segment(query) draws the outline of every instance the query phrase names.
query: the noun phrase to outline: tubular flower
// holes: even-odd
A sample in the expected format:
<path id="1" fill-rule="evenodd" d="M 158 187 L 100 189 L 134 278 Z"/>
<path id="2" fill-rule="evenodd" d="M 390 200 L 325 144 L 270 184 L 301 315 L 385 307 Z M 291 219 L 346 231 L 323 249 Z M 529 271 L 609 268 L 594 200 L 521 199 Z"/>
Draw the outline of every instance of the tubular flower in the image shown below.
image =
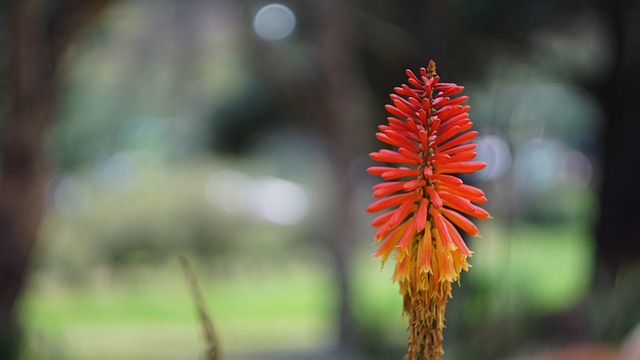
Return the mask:
<path id="1" fill-rule="evenodd" d="M 385 106 L 390 115 L 387 125 L 380 125 L 376 138 L 391 146 L 393 150 L 384 149 L 370 154 L 371 159 L 388 164 L 369 167 L 368 173 L 379 176 L 385 181 L 374 186 L 373 196 L 379 198 L 366 209 L 372 213 L 388 210 L 371 221 L 373 226 L 379 228 L 373 237 L 381 244 L 374 255 L 381 258 L 383 265 L 393 252 L 396 264 L 393 280 L 398 282 L 403 299 L 403 312 L 408 320 L 409 339 L 406 359 L 437 359 L 442 353 L 442 336 L 446 303 L 451 294 L 451 283 L 459 280 L 461 271 L 469 268 L 467 260 L 472 254 L 460 234 L 459 229 L 473 236 L 478 236 L 478 229 L 467 216 L 483 219 L 490 217 L 489 213 L 476 205 L 487 201 L 482 190 L 464 183 L 456 174 L 471 173 L 486 167 L 484 162 L 474 161 L 477 144 L 471 142 L 478 133 L 470 130 L 472 126 L 468 113 L 467 96 L 456 96 L 465 88 L 451 83 L 440 83 L 434 62 L 430 61 L 427 69 L 421 67 L 419 76 L 407 69 L 408 83 L 394 89 L 396 93 L 390 95 L 392 103 Z"/>

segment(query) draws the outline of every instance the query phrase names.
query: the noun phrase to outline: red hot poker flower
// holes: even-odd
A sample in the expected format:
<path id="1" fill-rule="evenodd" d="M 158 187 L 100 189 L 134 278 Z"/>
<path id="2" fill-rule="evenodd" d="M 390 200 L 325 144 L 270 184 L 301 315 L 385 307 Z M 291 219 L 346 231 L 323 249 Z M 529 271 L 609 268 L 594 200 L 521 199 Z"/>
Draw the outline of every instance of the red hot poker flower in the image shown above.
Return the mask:
<path id="1" fill-rule="evenodd" d="M 434 62 L 430 61 L 427 69 L 421 67 L 419 76 L 407 69 L 408 83 L 394 89 L 396 93 L 390 95 L 393 104 L 385 105 L 390 115 L 387 125 L 380 125 L 376 137 L 382 142 L 392 146 L 394 150 L 385 149 L 369 154 L 372 159 L 389 165 L 369 167 L 368 173 L 379 176 L 385 181 L 374 186 L 373 196 L 379 199 L 366 208 L 370 213 L 388 210 L 373 220 L 372 225 L 379 228 L 373 237 L 382 244 L 374 254 L 384 262 L 395 252 L 396 266 L 393 279 L 399 282 L 404 301 L 404 313 L 408 318 L 409 341 L 406 359 L 437 359 L 442 353 L 442 331 L 444 327 L 444 313 L 447 301 L 451 294 L 451 283 L 459 280 L 461 271 L 469 268 L 466 258 L 472 255 L 459 232 L 461 230 L 472 236 L 478 236 L 478 229 L 466 216 L 484 219 L 490 217 L 489 213 L 476 205 L 487 201 L 482 190 L 464 183 L 456 174 L 471 173 L 486 167 L 484 162 L 474 161 L 477 144 L 471 142 L 478 133 L 470 130 L 472 126 L 468 113 L 467 96 L 452 97 L 463 91 L 464 87 L 449 83 L 440 83 Z"/>

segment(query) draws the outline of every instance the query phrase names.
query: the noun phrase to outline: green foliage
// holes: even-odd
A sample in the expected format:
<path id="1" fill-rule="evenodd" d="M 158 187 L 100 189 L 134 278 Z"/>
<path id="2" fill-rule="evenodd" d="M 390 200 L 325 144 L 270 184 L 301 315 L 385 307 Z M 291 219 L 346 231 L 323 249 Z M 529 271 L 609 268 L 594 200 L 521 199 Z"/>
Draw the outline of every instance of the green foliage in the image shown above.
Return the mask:
<path id="1" fill-rule="evenodd" d="M 105 184 L 100 177 L 101 172 L 81 173 L 77 175 L 64 175 L 52 185 L 52 207 L 44 222 L 37 261 L 42 270 L 57 272 L 64 278 L 73 282 L 82 281 L 91 269 L 103 267 L 114 269 L 130 265 L 163 263 L 181 253 L 211 261 L 241 253 L 245 259 L 266 263 L 280 261 L 268 256 L 296 248 L 302 235 L 301 228 L 276 226 L 263 220 L 228 214 L 208 203 L 205 196 L 205 185 L 212 174 L 227 167 L 224 163 L 213 161 L 196 161 L 170 166 L 164 164 L 144 165 L 139 158 L 132 157 L 134 164 L 126 181 L 115 180 Z M 119 181 L 125 184 L 116 186 Z M 66 180 L 68 185 L 60 184 Z M 68 181 L 69 176 L 75 180 Z"/>

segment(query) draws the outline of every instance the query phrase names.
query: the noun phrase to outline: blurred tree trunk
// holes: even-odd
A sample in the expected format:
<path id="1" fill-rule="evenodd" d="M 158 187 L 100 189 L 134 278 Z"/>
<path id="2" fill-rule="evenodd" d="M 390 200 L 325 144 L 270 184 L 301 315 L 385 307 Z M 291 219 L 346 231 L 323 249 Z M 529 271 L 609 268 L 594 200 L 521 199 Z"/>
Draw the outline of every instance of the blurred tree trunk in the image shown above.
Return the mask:
<path id="1" fill-rule="evenodd" d="M 603 106 L 606 120 L 602 137 L 604 176 L 600 196 L 600 216 L 597 233 L 597 267 L 613 276 L 621 267 L 640 260 L 640 235 L 636 222 L 640 213 L 638 206 L 640 202 L 640 171 L 637 167 L 640 144 L 638 137 L 640 133 L 640 117 L 638 113 L 636 100 L 640 98 L 640 35 L 640 19 L 638 2 L 618 0 L 605 3 L 603 8 L 613 31 L 613 70 L 598 95 Z"/>
<path id="2" fill-rule="evenodd" d="M 37 237 L 37 233 L 44 207 L 44 190 L 47 168 L 45 141 L 48 129 L 55 113 L 56 89 L 61 59 L 69 42 L 80 28 L 91 21 L 108 0 L 71 1 L 6 0 L 2 8 L 9 23 L 10 44 L 6 71 L 8 80 L 7 96 L 8 100 L 7 109 L 2 124 L 0 182 L 0 359 L 13 359 L 16 355 L 19 335 L 14 311 L 16 303 L 25 281 L 31 252 Z"/>
<path id="3" fill-rule="evenodd" d="M 356 222 L 354 218 L 355 203 L 353 167 L 357 158 L 365 155 L 363 135 L 374 129 L 367 126 L 372 113 L 368 99 L 369 90 L 365 86 L 363 71 L 359 66 L 360 62 L 358 58 L 360 40 L 356 35 L 358 30 L 354 26 L 353 1 L 335 0 L 309 2 L 318 26 L 316 35 L 320 51 L 319 68 L 323 80 L 317 96 L 318 101 L 314 112 L 319 115 L 318 126 L 333 147 L 331 155 L 337 181 L 335 190 L 336 206 L 329 221 L 328 244 L 335 261 L 339 300 L 338 337 L 341 356 L 345 358 L 353 358 L 353 352 L 357 350 L 356 339 L 357 324 L 354 317 L 351 301 L 352 296 L 350 276 L 354 244 L 356 234 L 355 229 Z"/>
<path id="4" fill-rule="evenodd" d="M 336 321 L 339 358 L 352 358 L 351 353 L 357 351 L 356 336 L 357 326 L 351 305 L 351 261 L 354 244 L 356 240 L 354 214 L 363 210 L 355 209 L 354 178 L 354 165 L 357 159 L 365 156 L 364 135 L 376 129 L 370 123 L 371 115 L 370 93 L 365 84 L 363 70 L 360 66 L 360 51 L 353 11 L 353 1 L 335 0 L 316 1 L 310 0 L 297 5 L 298 14 L 303 17 L 307 15 L 306 24 L 310 27 L 300 34 L 306 37 L 302 40 L 312 43 L 317 52 L 292 55 L 283 46 L 258 40 L 252 36 L 247 36 L 249 58 L 255 59 L 254 63 L 271 94 L 278 94 L 278 101 L 289 111 L 298 111 L 301 118 L 311 120 L 314 127 L 326 141 L 332 166 L 332 186 L 327 194 L 331 208 L 326 213 L 319 231 L 333 262 L 338 314 Z M 301 57 L 306 57 L 304 62 L 299 61 Z M 366 174 L 362 168 L 362 175 Z"/>
<path id="5" fill-rule="evenodd" d="M 596 270 L 591 294 L 595 299 L 602 298 L 597 318 L 592 319 L 596 325 L 595 331 L 600 340 L 619 341 L 638 325 L 637 308 L 640 292 L 637 286 L 640 269 L 640 234 L 636 223 L 640 214 L 638 206 L 640 202 L 640 171 L 637 167 L 640 150 L 640 119 L 636 102 L 640 96 L 640 2 L 631 0 L 617 0 L 601 3 L 601 11 L 611 28 L 612 70 L 601 85 L 596 87 L 595 94 L 602 105 L 605 121 L 601 137 L 603 174 L 599 197 L 600 203 L 599 219 L 596 230 Z"/>

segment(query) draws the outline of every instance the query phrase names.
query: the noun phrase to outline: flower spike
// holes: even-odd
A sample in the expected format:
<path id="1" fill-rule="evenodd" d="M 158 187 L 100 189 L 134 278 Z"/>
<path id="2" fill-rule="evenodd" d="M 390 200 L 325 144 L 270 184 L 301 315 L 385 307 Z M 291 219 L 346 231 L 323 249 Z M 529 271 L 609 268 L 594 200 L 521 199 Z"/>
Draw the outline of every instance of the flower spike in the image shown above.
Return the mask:
<path id="1" fill-rule="evenodd" d="M 374 186 L 374 196 L 378 199 L 366 209 L 370 212 L 388 211 L 373 219 L 372 226 L 379 228 L 374 237 L 381 245 L 374 255 L 385 262 L 393 252 L 396 264 L 393 280 L 398 281 L 404 301 L 403 312 L 408 320 L 409 337 L 406 360 L 438 359 L 442 353 L 442 333 L 444 326 L 444 313 L 448 299 L 451 295 L 451 283 L 460 280 L 461 271 L 469 268 L 467 258 L 473 255 L 460 234 L 460 230 L 472 236 L 479 236 L 478 228 L 467 216 L 483 219 L 490 217 L 489 212 L 477 206 L 487 201 L 482 190 L 464 183 L 456 174 L 472 173 L 485 167 L 486 163 L 475 161 L 477 144 L 470 142 L 477 136 L 468 115 L 467 96 L 458 96 L 465 88 L 451 83 L 439 83 L 435 62 L 430 61 L 428 67 L 420 69 L 419 75 L 407 69 L 408 83 L 395 88 L 386 110 L 392 115 L 376 135 L 379 140 L 393 148 L 371 153 L 369 157 L 385 165 L 369 167 L 368 172 L 382 178 L 383 182 Z"/>

